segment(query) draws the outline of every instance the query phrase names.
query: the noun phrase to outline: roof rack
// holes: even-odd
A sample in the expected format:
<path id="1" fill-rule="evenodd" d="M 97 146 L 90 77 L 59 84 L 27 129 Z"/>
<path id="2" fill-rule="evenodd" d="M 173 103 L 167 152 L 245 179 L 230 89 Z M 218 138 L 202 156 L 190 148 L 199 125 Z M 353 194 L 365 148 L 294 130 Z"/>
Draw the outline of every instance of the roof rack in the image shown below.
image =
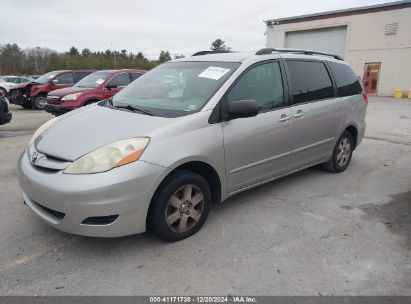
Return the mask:
<path id="1" fill-rule="evenodd" d="M 229 53 L 233 52 L 229 50 L 217 50 L 215 51 L 211 50 L 207 50 L 205 51 L 200 51 L 193 54 L 192 56 L 200 56 L 210 54 Z"/>
<path id="2" fill-rule="evenodd" d="M 264 48 L 262 49 L 261 49 L 254 54 L 258 55 L 262 55 L 271 54 L 272 52 L 287 53 L 297 53 L 309 55 L 320 55 L 329 56 L 335 58 L 335 59 L 344 61 L 344 60 L 341 56 L 334 54 L 332 54 L 321 52 L 310 50 L 299 49 L 283 48 Z"/>

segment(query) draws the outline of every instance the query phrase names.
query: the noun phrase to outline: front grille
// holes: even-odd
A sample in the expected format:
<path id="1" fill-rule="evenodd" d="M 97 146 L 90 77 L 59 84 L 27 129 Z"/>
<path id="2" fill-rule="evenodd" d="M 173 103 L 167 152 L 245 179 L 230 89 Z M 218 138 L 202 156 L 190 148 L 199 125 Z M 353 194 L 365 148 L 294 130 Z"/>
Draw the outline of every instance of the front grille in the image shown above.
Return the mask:
<path id="1" fill-rule="evenodd" d="M 90 225 L 107 225 L 112 223 L 117 219 L 119 215 L 111 215 L 109 216 L 91 217 L 86 218 L 81 224 Z"/>
<path id="2" fill-rule="evenodd" d="M 55 96 L 47 96 L 47 100 L 46 98 L 48 104 L 61 104 L 64 102 L 59 98 L 61 97 Z"/>
<path id="3" fill-rule="evenodd" d="M 57 219 L 61 220 L 65 217 L 65 213 L 60 212 L 46 207 L 36 202 L 34 203 L 41 209 L 50 215 L 56 218 Z"/>

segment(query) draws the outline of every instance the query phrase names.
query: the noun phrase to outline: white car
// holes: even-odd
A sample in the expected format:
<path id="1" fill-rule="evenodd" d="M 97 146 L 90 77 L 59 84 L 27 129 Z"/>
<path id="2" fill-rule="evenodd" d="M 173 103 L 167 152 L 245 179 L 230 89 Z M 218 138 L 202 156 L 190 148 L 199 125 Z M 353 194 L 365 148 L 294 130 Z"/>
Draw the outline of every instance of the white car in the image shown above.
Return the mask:
<path id="1" fill-rule="evenodd" d="M 16 85 L 15 83 L 8 82 L 4 81 L 6 80 L 0 79 L 0 96 L 5 96 L 9 91 L 12 87 Z"/>
<path id="2" fill-rule="evenodd" d="M 9 76 L 4 76 L 0 78 L 0 96 L 3 96 L 7 94 L 11 88 L 17 84 L 34 81 L 29 77 Z"/>

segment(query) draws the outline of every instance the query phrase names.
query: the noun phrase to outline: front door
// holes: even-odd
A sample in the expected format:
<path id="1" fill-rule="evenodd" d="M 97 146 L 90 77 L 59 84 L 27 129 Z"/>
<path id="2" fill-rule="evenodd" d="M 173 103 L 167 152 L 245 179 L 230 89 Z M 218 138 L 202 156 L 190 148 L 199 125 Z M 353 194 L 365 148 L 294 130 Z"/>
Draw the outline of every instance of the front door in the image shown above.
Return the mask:
<path id="1" fill-rule="evenodd" d="M 224 138 L 226 173 L 228 189 L 230 193 L 235 192 L 284 173 L 287 169 L 291 151 L 292 122 L 291 117 L 291 111 L 285 99 L 280 65 L 278 61 L 270 61 L 252 67 L 242 75 L 238 82 L 229 91 L 224 100 L 223 106 L 227 107 L 232 101 L 250 99 L 256 100 L 259 107 L 259 114 L 254 117 L 233 119 L 222 123 Z"/>
<path id="2" fill-rule="evenodd" d="M 378 83 L 381 64 L 382 63 L 366 63 L 365 66 L 363 81 L 365 93 L 368 94 L 377 94 L 378 88 Z"/>

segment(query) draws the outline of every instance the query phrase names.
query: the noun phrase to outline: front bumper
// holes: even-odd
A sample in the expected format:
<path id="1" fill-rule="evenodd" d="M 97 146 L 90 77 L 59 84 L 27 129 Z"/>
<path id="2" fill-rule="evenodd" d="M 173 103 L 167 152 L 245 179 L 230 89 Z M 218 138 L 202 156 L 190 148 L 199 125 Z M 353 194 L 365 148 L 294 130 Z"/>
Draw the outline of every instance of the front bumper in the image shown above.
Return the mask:
<path id="1" fill-rule="evenodd" d="M 40 219 L 50 225 L 60 230 L 74 234 L 99 237 L 115 237 L 140 233 L 144 232 L 146 228 L 146 217 L 150 202 L 155 190 L 163 177 L 168 173 L 170 169 L 140 161 L 102 173 L 95 174 L 75 175 L 64 174 L 60 171 L 50 171 L 32 165 L 26 150 L 20 157 L 18 163 L 19 181 L 25 202 Z M 109 217 L 113 215 L 115 220 L 108 224 L 88 224 L 82 223 L 89 218 Z"/>

